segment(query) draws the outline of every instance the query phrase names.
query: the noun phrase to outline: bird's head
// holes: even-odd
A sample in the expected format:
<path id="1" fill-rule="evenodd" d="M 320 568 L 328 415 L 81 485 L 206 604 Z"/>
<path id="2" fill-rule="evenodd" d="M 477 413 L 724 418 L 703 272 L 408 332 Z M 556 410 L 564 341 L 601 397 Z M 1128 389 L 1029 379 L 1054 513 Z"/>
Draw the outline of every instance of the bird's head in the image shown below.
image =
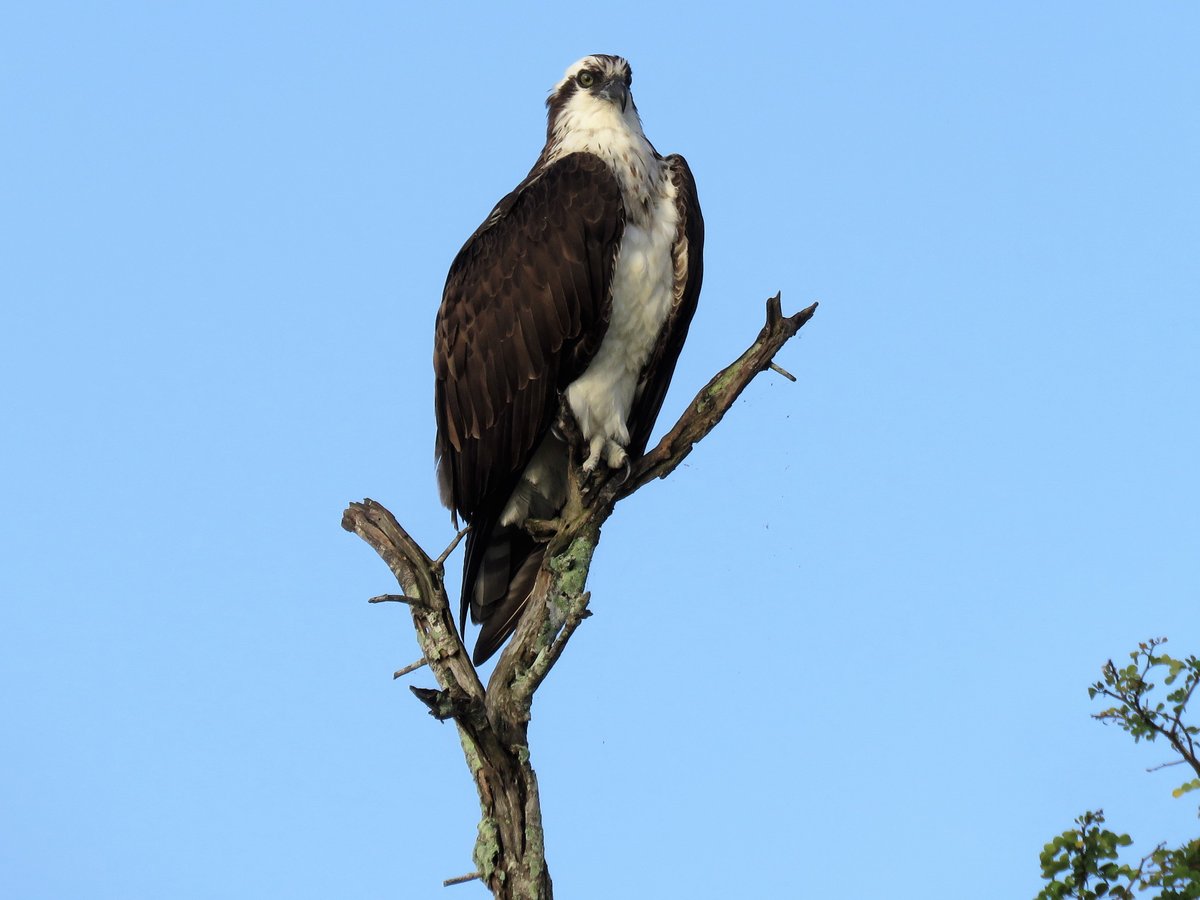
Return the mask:
<path id="1" fill-rule="evenodd" d="M 614 125 L 623 120 L 627 127 L 640 129 L 637 109 L 631 94 L 632 70 L 627 60 L 616 55 L 594 54 L 583 58 L 568 68 L 563 78 L 552 90 L 547 100 L 548 114 L 548 132 L 552 135 L 563 128 L 586 127 L 598 127 L 607 122 Z"/>

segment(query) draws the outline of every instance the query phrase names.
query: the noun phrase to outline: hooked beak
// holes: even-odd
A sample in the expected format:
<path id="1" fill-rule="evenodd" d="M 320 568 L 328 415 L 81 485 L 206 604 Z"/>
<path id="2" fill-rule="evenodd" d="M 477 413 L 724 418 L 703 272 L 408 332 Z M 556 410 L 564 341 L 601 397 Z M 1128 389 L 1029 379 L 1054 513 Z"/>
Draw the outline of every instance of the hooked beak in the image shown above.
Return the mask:
<path id="1" fill-rule="evenodd" d="M 629 98 L 628 88 L 622 78 L 616 77 L 607 81 L 602 84 L 598 93 L 598 97 L 618 103 L 623 114 L 626 109 Z"/>

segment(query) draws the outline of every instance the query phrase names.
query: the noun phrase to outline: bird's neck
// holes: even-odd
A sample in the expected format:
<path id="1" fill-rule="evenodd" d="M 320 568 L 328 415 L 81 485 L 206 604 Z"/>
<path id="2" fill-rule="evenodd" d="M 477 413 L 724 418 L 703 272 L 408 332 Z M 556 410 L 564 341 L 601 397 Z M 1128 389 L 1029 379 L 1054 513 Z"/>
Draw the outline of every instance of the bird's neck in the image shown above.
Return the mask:
<path id="1" fill-rule="evenodd" d="M 544 164 L 549 164 L 571 153 L 586 152 L 598 156 L 608 165 L 621 187 L 627 214 L 646 206 L 663 191 L 664 171 L 662 160 L 644 134 L 636 111 L 632 104 L 622 113 L 615 105 L 606 104 L 582 110 L 568 107 L 562 111 L 551 127 L 543 154 Z"/>

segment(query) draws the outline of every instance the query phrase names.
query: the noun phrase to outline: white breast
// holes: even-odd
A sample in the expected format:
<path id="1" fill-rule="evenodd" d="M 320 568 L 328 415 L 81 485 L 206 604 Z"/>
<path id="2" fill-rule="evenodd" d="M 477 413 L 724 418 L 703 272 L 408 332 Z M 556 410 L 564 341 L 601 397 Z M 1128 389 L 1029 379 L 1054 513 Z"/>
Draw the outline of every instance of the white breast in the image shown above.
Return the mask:
<path id="1" fill-rule="evenodd" d="M 674 295 L 674 271 L 672 253 L 678 219 L 672 182 L 665 178 L 659 183 L 666 188 L 640 209 L 643 214 L 627 220 L 613 276 L 611 322 L 599 349 L 585 373 L 568 387 L 567 398 L 583 434 L 594 453 L 603 446 L 611 465 L 622 460 L 614 460 L 610 442 L 623 448 L 629 443 L 628 420 L 639 378 L 651 354 L 670 311 Z"/>

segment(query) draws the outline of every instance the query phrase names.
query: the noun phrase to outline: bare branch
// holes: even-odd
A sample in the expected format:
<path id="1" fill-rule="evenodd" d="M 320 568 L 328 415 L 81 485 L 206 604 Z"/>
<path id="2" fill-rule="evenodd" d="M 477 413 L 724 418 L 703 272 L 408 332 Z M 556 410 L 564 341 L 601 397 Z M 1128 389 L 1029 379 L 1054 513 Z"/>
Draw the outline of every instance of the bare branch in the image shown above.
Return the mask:
<path id="1" fill-rule="evenodd" d="M 380 555 L 403 587 L 423 656 L 427 660 L 437 679 L 446 689 L 483 706 L 484 690 L 454 625 L 452 610 L 439 572 L 434 562 L 400 525 L 388 510 L 373 500 L 367 499 L 359 503 L 352 503 L 343 515 L 342 527 L 359 535 Z"/>
<path id="2" fill-rule="evenodd" d="M 1168 761 L 1152 767 L 1150 767 L 1145 770 L 1148 774 L 1163 769 L 1188 763 L 1186 759 L 1178 759 L 1176 760 Z"/>
<path id="3" fill-rule="evenodd" d="M 421 602 L 413 598 L 395 594 L 384 594 L 369 598 L 368 603 L 374 604 L 385 602 L 395 602 L 408 604 Z"/>
<path id="4" fill-rule="evenodd" d="M 772 361 L 769 365 L 770 369 L 793 383 L 797 382 L 797 378 L 791 373 Z"/>
<path id="5" fill-rule="evenodd" d="M 423 658 L 402 668 L 393 673 L 393 678 L 394 680 L 411 673 L 427 665 L 428 665 L 427 660 Z"/>
<path id="6" fill-rule="evenodd" d="M 434 561 L 434 566 L 440 571 L 448 558 L 453 552 L 470 529 L 469 525 L 459 531 L 454 538 L 439 557 Z"/>
<path id="7" fill-rule="evenodd" d="M 479 880 L 483 877 L 480 872 L 473 872 L 468 874 L 444 880 L 442 886 L 447 887 L 455 885 L 468 883 L 475 880 Z"/>
<path id="8" fill-rule="evenodd" d="M 566 615 L 561 628 L 549 646 L 541 650 L 531 663 L 526 678 L 521 682 L 519 692 L 515 695 L 523 703 L 532 701 L 532 696 L 561 655 L 567 643 L 580 623 L 591 614 L 587 609 L 590 598 L 590 592 L 585 592 L 570 598 L 565 598 L 567 606 Z"/>
<path id="9" fill-rule="evenodd" d="M 403 589 L 403 594 L 382 594 L 370 602 L 402 602 L 409 606 L 423 659 L 395 673 L 398 678 L 428 664 L 440 688 L 409 688 L 438 720 L 454 720 L 484 811 L 473 856 L 479 871 L 443 882 L 446 886 L 481 879 L 497 898 L 552 898 L 552 887 L 544 857 L 544 840 L 536 775 L 530 763 L 527 732 L 534 694 L 559 659 L 581 621 L 590 614 L 586 581 L 601 529 L 618 502 L 651 481 L 669 475 L 722 418 L 756 375 L 770 368 L 794 382 L 796 378 L 773 362 L 774 355 L 814 315 L 816 305 L 784 318 L 779 294 L 767 301 L 765 323 L 754 342 L 739 358 L 716 375 L 699 393 L 658 445 L 623 471 L 600 470 L 589 478 L 581 472 L 577 448 L 582 438 L 565 402 L 554 427 L 571 448 L 567 501 L 558 519 L 528 523 L 527 528 L 547 549 L 532 594 L 485 691 L 457 630 L 443 581 L 443 566 L 468 529 L 461 530 L 437 559 L 430 558 L 384 507 L 370 499 L 350 504 L 343 517 L 343 527 L 358 534 L 382 557 Z"/>
<path id="10" fill-rule="evenodd" d="M 647 482 L 670 474 L 690 453 L 693 447 L 714 428 L 753 379 L 770 366 L 776 353 L 815 314 L 817 303 L 789 317 L 782 317 L 780 294 L 767 300 L 766 323 L 753 344 L 736 360 L 715 376 L 697 395 L 673 428 L 663 437 L 655 448 L 635 463 L 630 477 L 612 489 L 617 500 L 631 494 Z"/>

